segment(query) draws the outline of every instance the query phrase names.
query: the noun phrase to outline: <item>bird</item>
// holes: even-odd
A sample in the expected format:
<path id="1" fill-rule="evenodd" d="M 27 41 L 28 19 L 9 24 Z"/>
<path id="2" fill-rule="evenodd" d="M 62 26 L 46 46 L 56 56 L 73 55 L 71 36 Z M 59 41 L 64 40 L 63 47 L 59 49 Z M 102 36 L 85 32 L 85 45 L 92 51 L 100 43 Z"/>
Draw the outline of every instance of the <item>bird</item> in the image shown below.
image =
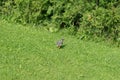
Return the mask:
<path id="1" fill-rule="evenodd" d="M 60 48 L 58 49 L 62 48 L 64 39 L 60 39 L 62 40 L 57 41 L 56 46 L 57 44 L 57 48 Z"/>

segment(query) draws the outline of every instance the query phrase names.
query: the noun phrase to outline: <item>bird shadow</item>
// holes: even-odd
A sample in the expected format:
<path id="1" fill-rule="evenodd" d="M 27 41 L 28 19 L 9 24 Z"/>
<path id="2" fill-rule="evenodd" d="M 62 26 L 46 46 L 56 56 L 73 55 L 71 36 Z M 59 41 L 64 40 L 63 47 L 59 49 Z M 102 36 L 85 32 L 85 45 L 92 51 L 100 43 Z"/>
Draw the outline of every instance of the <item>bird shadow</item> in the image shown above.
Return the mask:
<path id="1" fill-rule="evenodd" d="M 60 47 L 63 48 L 67 45 L 65 44 Z"/>

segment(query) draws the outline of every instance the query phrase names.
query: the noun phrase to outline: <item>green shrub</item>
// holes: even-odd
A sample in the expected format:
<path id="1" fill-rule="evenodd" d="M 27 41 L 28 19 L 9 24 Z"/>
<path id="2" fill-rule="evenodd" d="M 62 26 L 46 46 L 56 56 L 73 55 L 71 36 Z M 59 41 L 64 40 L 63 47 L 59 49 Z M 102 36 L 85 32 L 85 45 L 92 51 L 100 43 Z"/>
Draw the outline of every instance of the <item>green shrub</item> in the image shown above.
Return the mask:
<path id="1" fill-rule="evenodd" d="M 120 9 L 119 0 L 107 0 L 109 1 L 103 0 L 99 0 L 99 4 L 99 6 L 97 2 L 98 0 L 62 0 L 0 0 L 0 14 L 2 17 L 4 19 L 15 22 L 23 24 L 41 25 L 46 29 L 52 32 L 55 32 L 61 29 L 66 28 L 69 34 L 80 36 L 81 39 L 93 39 L 95 40 L 101 38 L 105 40 L 108 40 L 116 42 L 119 44 L 120 32 Z"/>
<path id="2" fill-rule="evenodd" d="M 86 12 L 83 16 L 83 20 L 79 29 L 78 32 L 79 35 L 83 36 L 83 35 L 89 38 L 90 40 L 91 36 L 93 40 L 95 36 L 96 39 L 96 37 L 100 37 L 104 38 L 108 40 L 108 39 L 112 41 L 117 41 L 118 38 L 120 38 L 120 18 L 119 11 L 115 10 L 114 8 L 111 10 L 106 9 L 102 8 L 97 8 L 96 10 L 92 10 L 90 14 L 90 12 Z"/>

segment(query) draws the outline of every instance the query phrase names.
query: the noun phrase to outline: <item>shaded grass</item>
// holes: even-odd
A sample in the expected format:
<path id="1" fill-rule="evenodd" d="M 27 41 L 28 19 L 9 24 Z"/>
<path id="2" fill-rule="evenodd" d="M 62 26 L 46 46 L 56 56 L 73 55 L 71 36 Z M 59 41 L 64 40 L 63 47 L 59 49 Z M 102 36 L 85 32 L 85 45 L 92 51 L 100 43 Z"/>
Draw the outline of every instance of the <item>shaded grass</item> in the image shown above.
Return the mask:
<path id="1" fill-rule="evenodd" d="M 119 48 L 115 48 L 109 47 L 103 44 L 91 42 L 87 42 L 76 39 L 71 36 L 67 35 L 63 33 L 52 33 L 45 31 L 41 29 L 36 29 L 33 27 L 28 27 L 17 24 L 8 23 L 3 21 L 0 21 L 0 70 L 0 79 L 3 80 L 119 80 L 120 78 L 120 50 Z M 61 49 L 56 48 L 56 41 L 60 39 L 65 37 L 65 41 L 64 45 L 66 45 Z"/>

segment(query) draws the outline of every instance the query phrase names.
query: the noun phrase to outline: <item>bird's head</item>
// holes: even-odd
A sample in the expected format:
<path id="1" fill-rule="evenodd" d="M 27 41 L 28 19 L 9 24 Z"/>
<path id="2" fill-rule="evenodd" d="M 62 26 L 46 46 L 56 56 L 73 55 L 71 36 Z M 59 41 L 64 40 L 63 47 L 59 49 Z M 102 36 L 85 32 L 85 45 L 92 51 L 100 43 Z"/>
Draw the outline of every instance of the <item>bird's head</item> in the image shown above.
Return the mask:
<path id="1" fill-rule="evenodd" d="M 64 38 L 60 39 L 63 41 L 64 41 Z"/>

